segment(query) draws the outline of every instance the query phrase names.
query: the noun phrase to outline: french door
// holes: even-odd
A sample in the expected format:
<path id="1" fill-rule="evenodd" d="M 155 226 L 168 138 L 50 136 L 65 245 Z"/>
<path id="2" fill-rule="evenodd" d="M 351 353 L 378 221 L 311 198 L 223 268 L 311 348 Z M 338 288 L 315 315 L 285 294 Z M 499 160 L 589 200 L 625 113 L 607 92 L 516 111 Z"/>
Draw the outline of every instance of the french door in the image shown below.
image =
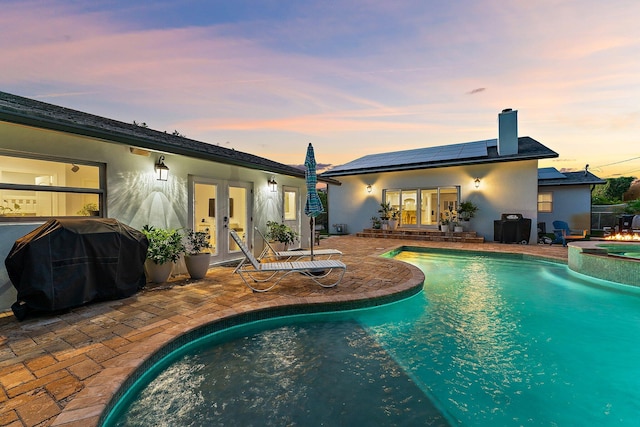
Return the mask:
<path id="1" fill-rule="evenodd" d="M 390 189 L 384 190 L 384 201 L 390 203 L 392 207 L 399 211 L 400 215 L 400 222 L 401 226 L 415 226 L 436 227 L 441 219 L 452 216 L 456 212 L 460 197 L 460 186 L 451 186 L 449 187 L 419 188 L 417 189 Z"/>
<path id="2" fill-rule="evenodd" d="M 229 229 L 235 230 L 244 241 L 251 241 L 252 235 L 251 231 L 252 223 L 251 211 L 252 207 L 252 184 L 248 182 L 229 181 L 198 177 L 190 177 L 189 190 L 189 210 L 190 226 L 197 231 L 203 231 L 209 234 L 212 254 L 211 263 L 215 264 L 239 258 L 242 254 L 239 247 L 233 242 L 228 233 Z"/>

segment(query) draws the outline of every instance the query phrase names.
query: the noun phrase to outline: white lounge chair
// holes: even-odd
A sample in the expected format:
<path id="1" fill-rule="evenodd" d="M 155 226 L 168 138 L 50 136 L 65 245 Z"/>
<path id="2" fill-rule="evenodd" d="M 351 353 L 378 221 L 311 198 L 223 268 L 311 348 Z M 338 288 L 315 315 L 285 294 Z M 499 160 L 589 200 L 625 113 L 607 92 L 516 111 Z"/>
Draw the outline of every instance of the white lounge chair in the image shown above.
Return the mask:
<path id="1" fill-rule="evenodd" d="M 346 270 L 346 266 L 342 261 L 328 259 L 313 261 L 294 261 L 262 262 L 258 261 L 248 248 L 244 242 L 234 230 L 229 230 L 229 234 L 241 250 L 245 257 L 236 268 L 233 272 L 239 274 L 245 284 L 255 292 L 265 292 L 271 289 L 287 276 L 292 273 L 299 273 L 304 277 L 309 279 L 321 286 L 327 288 L 336 286 L 342 279 Z M 330 283 L 324 283 L 324 280 L 331 275 Z M 262 288 L 259 284 L 266 284 Z M 333 276 L 338 276 L 336 281 Z"/>
<path id="2" fill-rule="evenodd" d="M 311 257 L 312 252 L 309 250 L 276 251 L 256 226 L 255 230 L 261 237 L 265 244 L 263 251 L 257 258 L 261 261 L 269 259 L 284 261 L 299 261 L 303 259 Z M 316 256 L 324 259 L 341 258 L 342 252 L 336 249 L 314 249 L 313 252 L 314 260 Z"/>

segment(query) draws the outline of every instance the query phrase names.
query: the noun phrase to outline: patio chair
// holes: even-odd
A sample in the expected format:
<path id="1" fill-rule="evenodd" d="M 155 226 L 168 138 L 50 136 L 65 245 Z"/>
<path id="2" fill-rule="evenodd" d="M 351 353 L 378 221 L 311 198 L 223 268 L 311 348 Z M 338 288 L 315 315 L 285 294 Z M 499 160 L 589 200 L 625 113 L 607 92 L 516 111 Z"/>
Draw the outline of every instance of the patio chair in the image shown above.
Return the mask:
<path id="1" fill-rule="evenodd" d="M 346 271 L 346 266 L 342 261 L 328 259 L 313 261 L 293 261 L 261 262 L 256 259 L 247 246 L 234 230 L 229 230 L 229 234 L 241 250 L 245 257 L 233 272 L 239 274 L 246 286 L 256 292 L 265 292 L 270 290 L 283 279 L 293 273 L 300 273 L 302 277 L 307 278 L 319 285 L 326 288 L 334 287 L 341 281 Z M 331 275 L 331 279 L 326 279 Z M 330 283 L 325 283 L 325 279 Z M 259 285 L 264 283 L 264 287 Z"/>
<path id="2" fill-rule="evenodd" d="M 304 250 L 276 251 L 256 226 L 255 230 L 265 243 L 264 249 L 258 257 L 257 259 L 261 261 L 271 259 L 275 261 L 299 261 L 303 259 L 311 257 L 311 250 Z M 323 259 L 330 259 L 333 257 L 337 257 L 339 258 L 343 255 L 341 251 L 334 249 L 318 249 L 313 251 L 314 258 L 317 256 Z"/>
<path id="3" fill-rule="evenodd" d="M 587 230 L 571 230 L 567 222 L 563 221 L 553 221 L 554 233 L 556 237 L 550 244 L 558 243 L 562 243 L 563 247 L 567 245 L 567 240 L 581 240 L 586 239 Z"/>

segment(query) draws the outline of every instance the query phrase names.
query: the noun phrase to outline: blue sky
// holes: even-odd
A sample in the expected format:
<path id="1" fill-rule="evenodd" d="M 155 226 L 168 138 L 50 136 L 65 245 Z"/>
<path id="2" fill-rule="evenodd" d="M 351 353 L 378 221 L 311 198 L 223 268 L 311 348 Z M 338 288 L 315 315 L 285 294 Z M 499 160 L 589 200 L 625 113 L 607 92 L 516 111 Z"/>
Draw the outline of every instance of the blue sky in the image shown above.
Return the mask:
<path id="1" fill-rule="evenodd" d="M 527 1 L 467 0 L 447 2 L 431 0 L 233 1 L 3 0 L 0 18 L 0 90 L 131 123 L 144 122 L 156 130 L 178 131 L 188 137 L 256 154 L 288 164 L 302 164 L 308 142 L 314 143 L 318 163 L 338 165 L 367 154 L 496 138 L 497 115 L 504 107 L 519 110 L 519 135 L 533 137 L 561 155 L 539 165 L 579 171 L 587 162 L 599 177 L 640 176 L 640 6 L 638 0 L 547 0 Z"/>

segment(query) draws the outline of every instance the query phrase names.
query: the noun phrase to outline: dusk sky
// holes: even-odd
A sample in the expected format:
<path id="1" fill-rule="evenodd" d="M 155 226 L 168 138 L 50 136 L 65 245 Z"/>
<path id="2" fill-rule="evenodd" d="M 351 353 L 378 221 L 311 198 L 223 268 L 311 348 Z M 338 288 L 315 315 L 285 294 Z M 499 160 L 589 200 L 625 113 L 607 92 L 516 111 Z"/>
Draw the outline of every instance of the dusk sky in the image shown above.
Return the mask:
<path id="1" fill-rule="evenodd" d="M 497 138 L 497 113 L 506 108 L 518 109 L 519 135 L 532 137 L 558 153 L 560 158 L 540 162 L 541 167 L 552 166 L 562 170 L 583 170 L 586 163 L 601 178 L 640 175 L 640 0 L 462 0 L 458 1 L 424 0 L 149 0 L 0 0 L 0 90 L 130 123 L 141 122 L 156 130 L 180 133 L 194 139 L 258 155 L 287 164 L 302 164 L 308 143 L 313 143 L 318 163 L 338 165 L 368 154 Z"/>

